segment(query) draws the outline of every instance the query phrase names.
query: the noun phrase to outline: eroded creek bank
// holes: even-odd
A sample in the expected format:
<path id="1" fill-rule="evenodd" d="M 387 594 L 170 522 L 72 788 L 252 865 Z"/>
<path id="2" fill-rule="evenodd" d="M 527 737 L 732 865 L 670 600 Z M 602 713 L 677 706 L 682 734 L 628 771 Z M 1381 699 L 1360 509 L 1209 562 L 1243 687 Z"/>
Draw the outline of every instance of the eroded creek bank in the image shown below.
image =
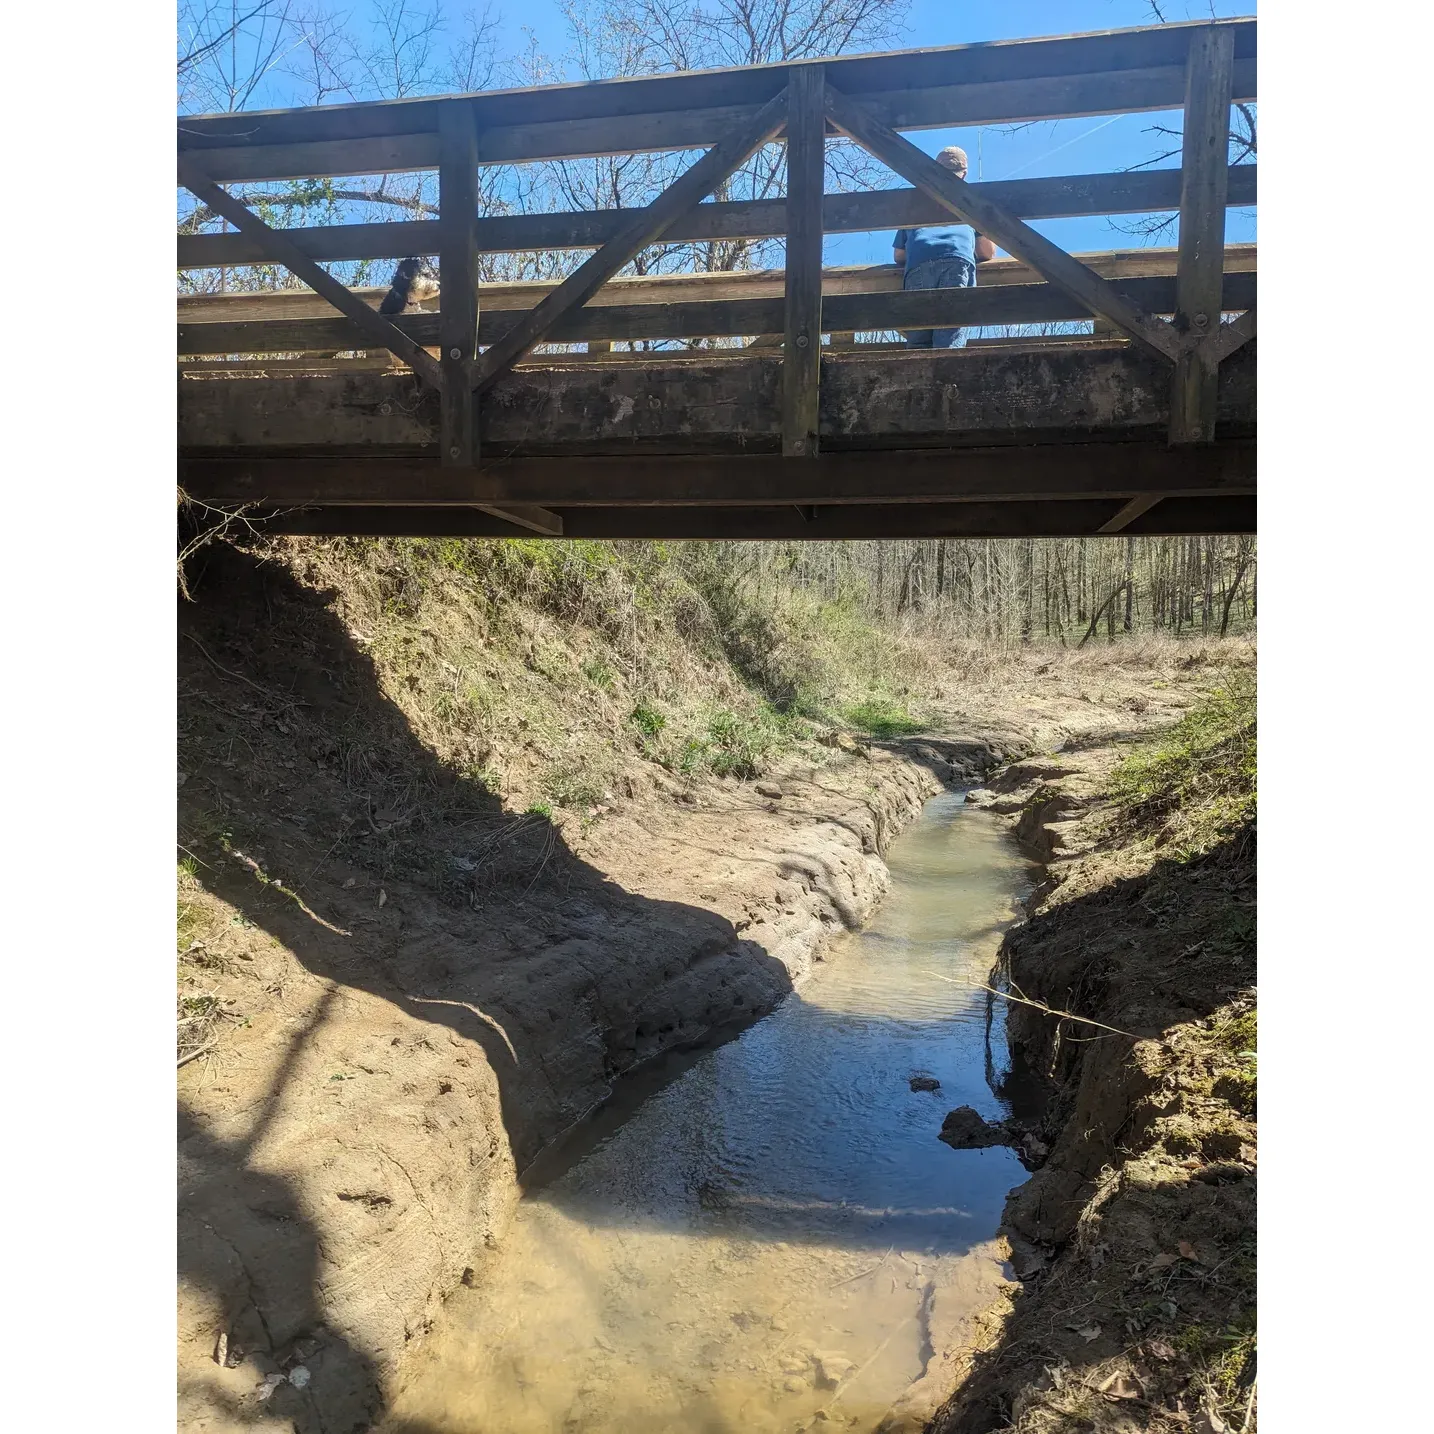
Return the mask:
<path id="1" fill-rule="evenodd" d="M 918 1429 L 949 1388 L 945 1352 L 970 1341 L 969 1328 L 1007 1282 L 1002 1248 L 992 1239 L 1007 1190 L 1025 1174 L 1010 1151 L 953 1152 L 935 1139 L 946 1108 L 971 1101 L 995 1116 L 1009 1113 L 990 1091 L 991 1062 L 1004 1048 L 1004 1023 L 979 987 L 1033 874 L 998 819 L 965 806 L 958 791 L 935 796 L 887 854 L 892 885 L 868 927 L 836 939 L 826 961 L 771 1013 L 730 1042 L 704 1053 L 557 1176 L 529 1193 L 480 1288 L 454 1295 L 410 1367 L 386 1429 L 521 1434 L 578 1429 L 594 1434 L 687 1427 L 791 1433 L 814 1422 L 868 1430 Z"/>
<path id="2" fill-rule="evenodd" d="M 1010 1192 L 1001 1223 L 1022 1283 L 1002 1289 L 971 1369 L 932 1421 L 930 1434 L 1135 1434 L 1255 1430 L 1255 1217 L 1257 1178 L 1255 1103 L 1255 837 L 1253 821 L 1232 829 L 1194 858 L 1116 818 L 1109 781 L 1121 748 L 1099 742 L 1080 750 L 1007 766 L 974 802 L 1006 823 L 1045 865 L 1044 878 L 1026 900 L 1030 918 L 1003 939 L 998 965 L 1011 991 L 1041 1006 L 1012 1004 L 1008 1032 L 1015 1065 L 1043 1110 L 1022 1132 L 1036 1172 Z M 980 1139 L 979 1122 L 967 1121 L 966 1139 Z"/>
<path id="3" fill-rule="evenodd" d="M 181 996 L 215 1020 L 213 1045 L 179 1071 L 180 1426 L 198 1428 L 272 1427 L 339 1434 L 368 1427 L 390 1399 L 401 1356 L 463 1280 L 478 1285 L 513 1216 L 522 1168 L 653 1059 L 746 1026 L 799 985 L 834 937 L 863 925 L 887 889 L 883 851 L 946 780 L 972 780 L 1009 753 L 984 736 L 867 746 L 835 733 L 819 761 L 776 772 L 778 797 L 747 781 L 673 781 L 659 772 L 634 773 L 593 828 L 565 835 L 541 815 L 512 813 L 434 762 L 339 630 L 311 605 L 293 619 L 261 592 L 238 593 L 181 629 L 181 841 L 193 874 L 181 908 L 188 944 Z M 274 1377 L 299 1366 L 303 1385 Z M 368 792 L 407 793 L 379 804 Z"/>
<path id="4" fill-rule="evenodd" d="M 515 812 L 442 761 L 385 692 L 376 664 L 325 599 L 271 573 L 181 615 L 179 840 L 190 874 L 181 897 L 181 1014 L 208 1027 L 202 1050 L 179 1071 L 180 1427 L 215 1431 L 255 1427 L 343 1434 L 368 1428 L 394 1395 L 403 1358 L 462 1283 L 481 1291 L 513 1220 L 522 1169 L 654 1061 L 743 1029 L 790 994 L 830 945 L 866 923 L 888 887 L 883 853 L 945 782 L 970 782 L 1014 755 L 1059 744 L 1065 734 L 1132 720 L 1082 699 L 1059 716 L 1004 713 L 952 725 L 958 736 L 866 745 L 839 733 L 761 783 L 676 778 L 647 762 L 633 765 L 591 820 L 557 827 L 542 814 Z M 822 1092 L 797 1090 L 818 1113 Z"/>

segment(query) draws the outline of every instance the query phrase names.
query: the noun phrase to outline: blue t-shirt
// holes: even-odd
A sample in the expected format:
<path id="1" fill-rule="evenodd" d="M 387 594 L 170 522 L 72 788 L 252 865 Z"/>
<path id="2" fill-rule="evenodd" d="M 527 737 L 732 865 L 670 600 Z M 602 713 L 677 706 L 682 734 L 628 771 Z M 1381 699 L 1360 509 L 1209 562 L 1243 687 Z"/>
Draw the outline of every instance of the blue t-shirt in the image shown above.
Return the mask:
<path id="1" fill-rule="evenodd" d="M 935 260 L 963 259 L 974 266 L 976 232 L 972 226 L 961 224 L 947 226 L 933 226 L 898 230 L 893 241 L 893 248 L 906 250 L 906 269 Z"/>

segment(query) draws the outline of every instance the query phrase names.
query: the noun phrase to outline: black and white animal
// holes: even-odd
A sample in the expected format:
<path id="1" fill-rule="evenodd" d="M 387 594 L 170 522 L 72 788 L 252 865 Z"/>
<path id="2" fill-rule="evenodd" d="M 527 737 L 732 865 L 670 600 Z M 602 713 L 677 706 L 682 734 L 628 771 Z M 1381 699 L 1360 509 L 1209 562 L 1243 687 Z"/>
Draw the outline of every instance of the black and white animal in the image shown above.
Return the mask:
<path id="1" fill-rule="evenodd" d="M 420 304 L 439 295 L 438 279 L 421 259 L 411 256 L 402 260 L 396 267 L 391 287 L 379 305 L 379 313 L 386 315 L 394 315 L 416 310 Z"/>

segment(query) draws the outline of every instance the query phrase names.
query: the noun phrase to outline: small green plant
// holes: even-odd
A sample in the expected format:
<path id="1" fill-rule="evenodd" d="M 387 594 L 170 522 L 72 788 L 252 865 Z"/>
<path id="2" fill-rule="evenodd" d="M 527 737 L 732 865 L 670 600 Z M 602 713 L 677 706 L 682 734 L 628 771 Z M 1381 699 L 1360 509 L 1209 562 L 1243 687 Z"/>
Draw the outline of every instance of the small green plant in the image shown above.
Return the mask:
<path id="1" fill-rule="evenodd" d="M 859 703 L 847 708 L 843 714 L 848 724 L 877 737 L 889 739 L 908 735 L 922 730 L 925 725 L 904 708 L 887 698 L 872 696 Z"/>
<path id="2" fill-rule="evenodd" d="M 714 774 L 749 780 L 761 775 L 764 759 L 775 742 L 774 722 L 744 718 L 729 710 L 719 709 L 709 718 L 707 730 L 708 762 Z"/>
<path id="3" fill-rule="evenodd" d="M 612 668 L 605 662 L 599 659 L 589 659 L 583 663 L 581 669 L 584 676 L 592 685 L 606 692 L 613 692 L 615 685 L 615 675 Z"/>
<path id="4" fill-rule="evenodd" d="M 551 820 L 553 813 L 553 807 L 549 802 L 539 801 L 531 804 L 526 810 L 527 814 L 541 817 L 545 819 Z"/>
<path id="5" fill-rule="evenodd" d="M 629 719 L 647 739 L 656 739 L 666 726 L 666 718 L 645 698 L 641 698 L 635 705 L 630 715 Z"/>

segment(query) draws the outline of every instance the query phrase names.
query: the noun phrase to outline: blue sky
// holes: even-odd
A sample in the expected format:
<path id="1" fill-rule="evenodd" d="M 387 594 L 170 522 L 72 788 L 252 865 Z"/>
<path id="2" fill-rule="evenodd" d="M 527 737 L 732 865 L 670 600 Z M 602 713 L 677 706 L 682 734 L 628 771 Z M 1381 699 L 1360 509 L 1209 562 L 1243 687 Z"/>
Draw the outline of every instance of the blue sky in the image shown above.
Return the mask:
<path id="1" fill-rule="evenodd" d="M 991 127 L 915 132 L 908 137 L 931 153 L 948 144 L 960 144 L 970 155 L 972 178 L 998 179 L 1121 170 L 1136 165 L 1169 146 L 1147 130 L 1156 123 L 1179 127 L 1179 113 L 1078 119 L 1041 124 L 1010 134 Z M 1153 23 L 1147 0 L 989 0 L 985 4 L 962 0 L 913 0 L 901 46 L 914 48 L 1110 29 Z M 565 33 L 555 0 L 525 0 L 521 6 L 502 0 L 503 49 L 517 50 L 530 30 L 547 53 L 558 54 L 566 47 Z M 1120 221 L 1100 217 L 1042 221 L 1034 226 L 1071 252 L 1138 246 L 1143 241 L 1115 227 Z M 890 262 L 890 235 L 828 235 L 824 256 L 829 264 Z M 1252 0 L 1161 0 L 1160 9 L 1169 21 L 1253 14 Z M 1255 212 L 1231 210 L 1227 224 L 1227 243 L 1254 241 Z M 1178 167 L 1178 158 L 1166 161 L 1162 167 Z"/>

